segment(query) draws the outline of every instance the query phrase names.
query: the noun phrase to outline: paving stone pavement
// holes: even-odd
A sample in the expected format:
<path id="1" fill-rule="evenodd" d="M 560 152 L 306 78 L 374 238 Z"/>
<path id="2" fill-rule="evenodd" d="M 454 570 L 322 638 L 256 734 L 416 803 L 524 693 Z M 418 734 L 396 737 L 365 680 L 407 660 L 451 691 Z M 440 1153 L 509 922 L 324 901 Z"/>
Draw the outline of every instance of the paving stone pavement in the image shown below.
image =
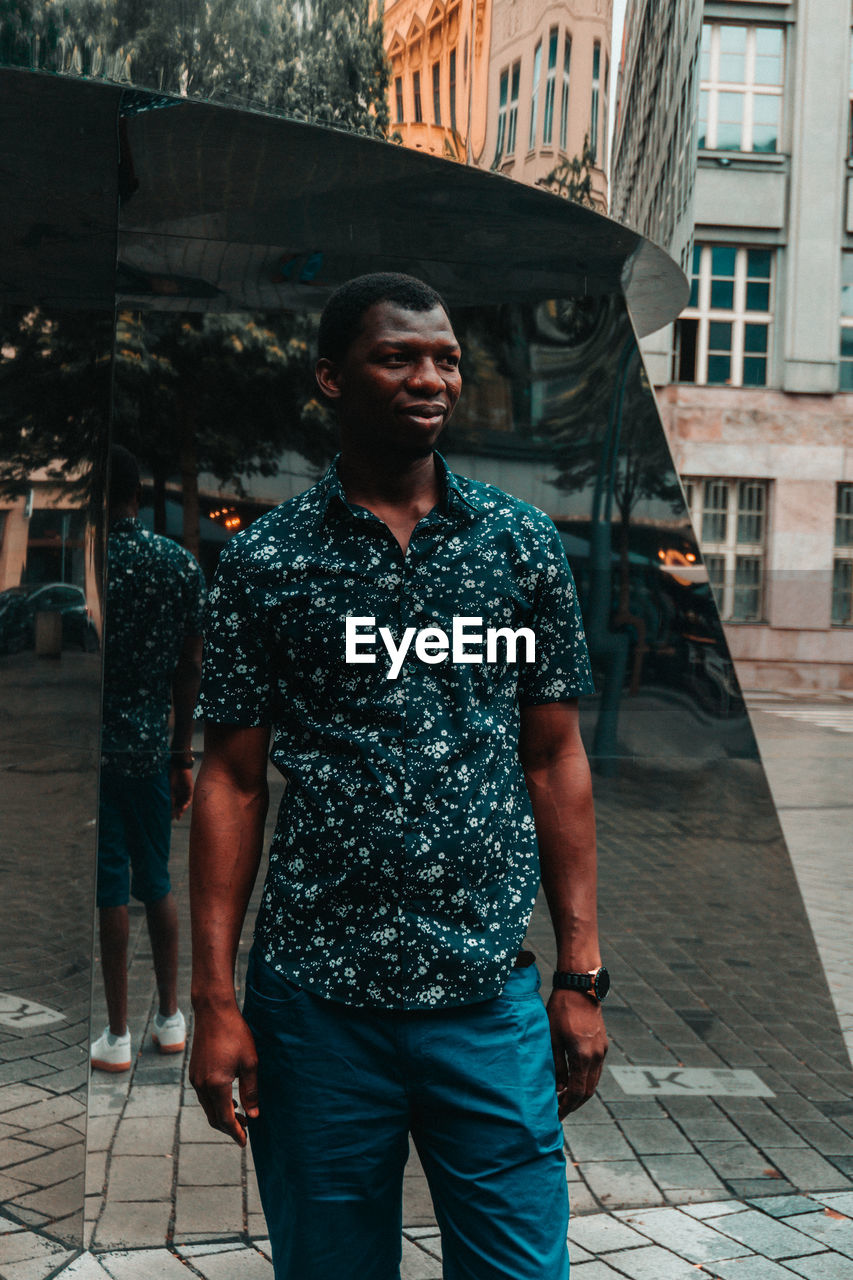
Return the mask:
<path id="1" fill-rule="evenodd" d="M 727 1280 L 852 1280 L 853 1267 L 853 1093 L 850 1068 L 830 996 L 812 981 L 819 950 L 839 1012 L 849 994 L 853 946 L 840 924 L 853 905 L 853 887 L 844 875 L 850 835 L 834 819 L 849 782 L 849 760 L 837 745 L 853 739 L 805 718 L 753 713 L 818 947 L 796 900 L 794 874 L 779 841 L 760 773 L 747 754 L 731 749 L 657 766 L 630 750 L 647 717 L 661 713 L 639 699 L 623 713 L 619 731 L 627 750 L 617 778 L 596 778 L 602 856 L 602 920 L 606 954 L 617 981 L 607 1017 L 613 1043 L 608 1063 L 668 1069 L 753 1070 L 773 1095 L 626 1094 L 608 1068 L 597 1098 L 566 1122 L 567 1176 L 574 1213 L 569 1237 L 573 1280 L 670 1280 L 700 1274 Z M 52 1273 L 83 1280 L 199 1275 L 215 1280 L 272 1275 L 251 1161 L 206 1127 L 186 1082 L 185 1063 L 155 1056 L 148 1040 L 137 1039 L 133 1080 L 97 1080 L 92 1091 L 87 1197 L 88 1253 L 69 1262 L 69 1252 L 12 1223 L 0 1242 L 1 1280 L 42 1280 Z M 442 1275 L 440 1242 L 422 1172 L 414 1160 L 407 1169 L 402 1280 L 437 1280 Z M 147 939 L 141 914 L 134 917 L 131 1019 L 142 1029 L 154 1006 Z M 539 910 L 529 932 L 545 975 L 553 953 L 546 920 Z M 184 863 L 177 834 L 176 870 Z M 828 880 L 835 891 L 814 896 Z"/>

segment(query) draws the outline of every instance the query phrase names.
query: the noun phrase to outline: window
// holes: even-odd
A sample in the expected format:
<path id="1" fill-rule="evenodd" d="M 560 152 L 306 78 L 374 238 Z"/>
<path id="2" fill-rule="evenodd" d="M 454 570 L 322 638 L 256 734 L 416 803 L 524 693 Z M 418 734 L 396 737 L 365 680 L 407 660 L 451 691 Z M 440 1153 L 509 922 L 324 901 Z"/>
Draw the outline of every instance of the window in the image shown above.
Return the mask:
<path id="1" fill-rule="evenodd" d="M 602 149 L 603 155 L 601 167 L 606 171 L 608 162 L 608 102 L 609 80 L 609 60 L 605 52 L 604 73 L 603 100 L 603 142 Z M 667 199 L 670 199 L 670 186 L 667 172 Z"/>
<path id="2" fill-rule="evenodd" d="M 395 78 L 395 89 L 396 119 L 397 123 L 402 123 L 404 119 L 403 88 L 403 81 L 401 75 Z"/>
<path id="3" fill-rule="evenodd" d="M 496 149 L 495 156 L 493 163 L 493 168 L 497 167 L 502 157 L 505 139 L 507 118 L 507 105 L 509 78 L 509 69 L 501 71 L 499 83 L 499 98 Z"/>
<path id="4" fill-rule="evenodd" d="M 772 153 L 779 149 L 784 75 L 784 38 L 782 27 L 751 26 L 705 23 L 702 34 L 702 62 L 699 112 L 698 143 L 699 149 Z"/>
<path id="5" fill-rule="evenodd" d="M 541 39 L 535 47 L 534 57 L 529 136 L 529 149 L 533 149 L 536 144 L 539 85 L 541 66 L 542 43 Z"/>
<path id="6" fill-rule="evenodd" d="M 839 386 L 841 391 L 853 391 L 853 251 L 842 252 L 841 326 L 840 339 Z"/>
<path id="7" fill-rule="evenodd" d="M 569 108 L 570 74 L 571 52 L 572 44 L 570 35 L 566 33 L 564 41 L 563 70 L 562 75 L 561 108 L 559 146 L 562 151 L 566 151 L 567 147 Z"/>
<path id="8" fill-rule="evenodd" d="M 414 118 L 415 122 L 419 123 L 423 121 L 422 107 L 420 71 L 414 71 L 413 76 Z"/>
<path id="9" fill-rule="evenodd" d="M 441 105 L 440 82 L 440 62 L 434 62 L 432 68 L 432 84 L 434 121 L 436 125 L 441 125 Z"/>
<path id="10" fill-rule="evenodd" d="M 557 60 L 558 50 L 558 27 L 552 27 L 549 36 L 548 57 L 543 116 L 543 145 L 552 145 Z"/>
<path id="11" fill-rule="evenodd" d="M 516 141 L 519 91 L 520 81 L 520 60 L 512 66 L 509 106 L 507 122 L 507 132 L 506 151 L 508 157 L 514 154 Z"/>
<path id="12" fill-rule="evenodd" d="M 676 327 L 674 380 L 689 383 L 754 387 L 767 385 L 772 316 L 771 311 L 772 251 L 768 249 L 696 244 L 693 251 L 690 300 Z"/>
<path id="13" fill-rule="evenodd" d="M 450 117 L 450 124 L 453 131 L 457 131 L 456 95 L 457 91 L 457 61 L 456 50 L 455 48 L 450 51 L 449 58 L 449 95 Z"/>
<path id="14" fill-rule="evenodd" d="M 592 84 L 590 121 L 590 138 L 589 145 L 593 162 L 597 161 L 598 148 L 599 106 L 601 45 L 596 40 L 593 51 Z"/>
<path id="15" fill-rule="evenodd" d="M 701 478 L 686 481 L 685 485 L 690 511 L 700 542 L 711 586 L 723 621 L 760 621 L 763 617 L 763 583 L 764 579 L 768 485 L 764 480 Z"/>
<path id="16" fill-rule="evenodd" d="M 835 545 L 836 549 L 833 566 L 832 603 L 832 625 L 853 625 L 853 483 L 842 483 L 837 485 L 836 498 Z"/>

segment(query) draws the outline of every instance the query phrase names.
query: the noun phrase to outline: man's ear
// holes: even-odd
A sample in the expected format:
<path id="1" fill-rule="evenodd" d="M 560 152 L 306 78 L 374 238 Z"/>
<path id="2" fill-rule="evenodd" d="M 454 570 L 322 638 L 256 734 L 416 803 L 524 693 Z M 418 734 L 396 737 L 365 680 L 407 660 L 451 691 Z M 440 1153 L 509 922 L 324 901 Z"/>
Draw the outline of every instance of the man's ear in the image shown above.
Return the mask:
<path id="1" fill-rule="evenodd" d="M 330 400 L 336 400 L 340 398 L 341 388 L 340 367 L 334 362 L 326 358 L 320 358 L 315 365 L 315 376 L 318 386 L 325 397 Z"/>

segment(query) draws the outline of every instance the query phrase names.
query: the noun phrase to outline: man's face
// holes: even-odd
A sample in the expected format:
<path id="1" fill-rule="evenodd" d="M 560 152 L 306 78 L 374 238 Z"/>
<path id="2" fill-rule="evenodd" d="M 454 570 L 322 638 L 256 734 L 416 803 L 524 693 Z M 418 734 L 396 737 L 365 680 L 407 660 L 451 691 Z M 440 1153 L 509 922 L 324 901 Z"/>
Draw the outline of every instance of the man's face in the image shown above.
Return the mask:
<path id="1" fill-rule="evenodd" d="M 386 300 L 373 305 L 364 313 L 360 329 L 341 362 L 318 361 L 317 377 L 323 391 L 337 404 L 343 443 L 370 451 L 381 450 L 409 456 L 425 456 L 431 453 L 452 412 L 461 391 L 460 350 L 447 315 L 440 306 L 425 312 L 410 311 Z"/>

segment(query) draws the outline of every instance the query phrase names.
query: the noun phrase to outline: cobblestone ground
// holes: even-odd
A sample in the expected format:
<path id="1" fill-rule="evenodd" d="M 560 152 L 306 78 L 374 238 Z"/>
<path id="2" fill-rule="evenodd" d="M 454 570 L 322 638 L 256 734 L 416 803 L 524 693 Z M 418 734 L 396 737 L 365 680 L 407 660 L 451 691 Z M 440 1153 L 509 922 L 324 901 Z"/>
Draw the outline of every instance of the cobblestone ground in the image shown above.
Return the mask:
<path id="1" fill-rule="evenodd" d="M 631 759 L 631 733 L 641 717 L 671 718 L 671 707 L 630 708 L 624 727 L 629 749 L 616 777 L 596 779 L 602 858 L 601 906 L 604 949 L 616 983 L 607 1014 L 612 1046 L 599 1097 L 566 1122 L 567 1176 L 574 1210 L 570 1238 L 574 1280 L 677 1280 L 699 1274 L 727 1280 L 849 1280 L 853 1273 L 853 1081 L 835 1009 L 850 1008 L 853 948 L 843 924 L 853 905 L 846 806 L 853 736 L 819 723 L 758 709 L 754 720 L 832 989 L 827 988 L 811 929 L 759 767 L 734 749 L 670 755 L 657 761 Z M 63 1268 L 69 1252 L 36 1237 L 14 1228 L 0 1241 L 0 1275 L 6 1280 L 40 1280 L 51 1274 L 95 1280 L 199 1275 L 214 1280 L 273 1276 L 250 1160 L 207 1127 L 186 1083 L 184 1063 L 155 1056 L 144 1030 L 153 1009 L 153 983 L 143 917 L 134 915 L 130 1010 L 137 1054 L 131 1079 L 98 1077 L 92 1089 L 86 1211 L 90 1251 Z M 406 1176 L 403 1280 L 439 1280 L 440 1242 L 423 1176 L 415 1161 Z M 538 909 L 529 934 L 546 978 L 554 956 L 546 918 Z M 733 1087 L 729 1071 L 752 1072 L 767 1096 L 719 1092 Z M 630 1093 L 633 1083 L 619 1068 L 646 1067 L 641 1086 L 675 1087 L 676 1093 Z M 178 881 L 185 863 L 185 830 L 176 829 L 174 864 Z M 685 1070 L 705 1070 L 706 1094 L 691 1092 Z M 689 745 L 691 727 L 679 711 L 677 734 Z"/>

